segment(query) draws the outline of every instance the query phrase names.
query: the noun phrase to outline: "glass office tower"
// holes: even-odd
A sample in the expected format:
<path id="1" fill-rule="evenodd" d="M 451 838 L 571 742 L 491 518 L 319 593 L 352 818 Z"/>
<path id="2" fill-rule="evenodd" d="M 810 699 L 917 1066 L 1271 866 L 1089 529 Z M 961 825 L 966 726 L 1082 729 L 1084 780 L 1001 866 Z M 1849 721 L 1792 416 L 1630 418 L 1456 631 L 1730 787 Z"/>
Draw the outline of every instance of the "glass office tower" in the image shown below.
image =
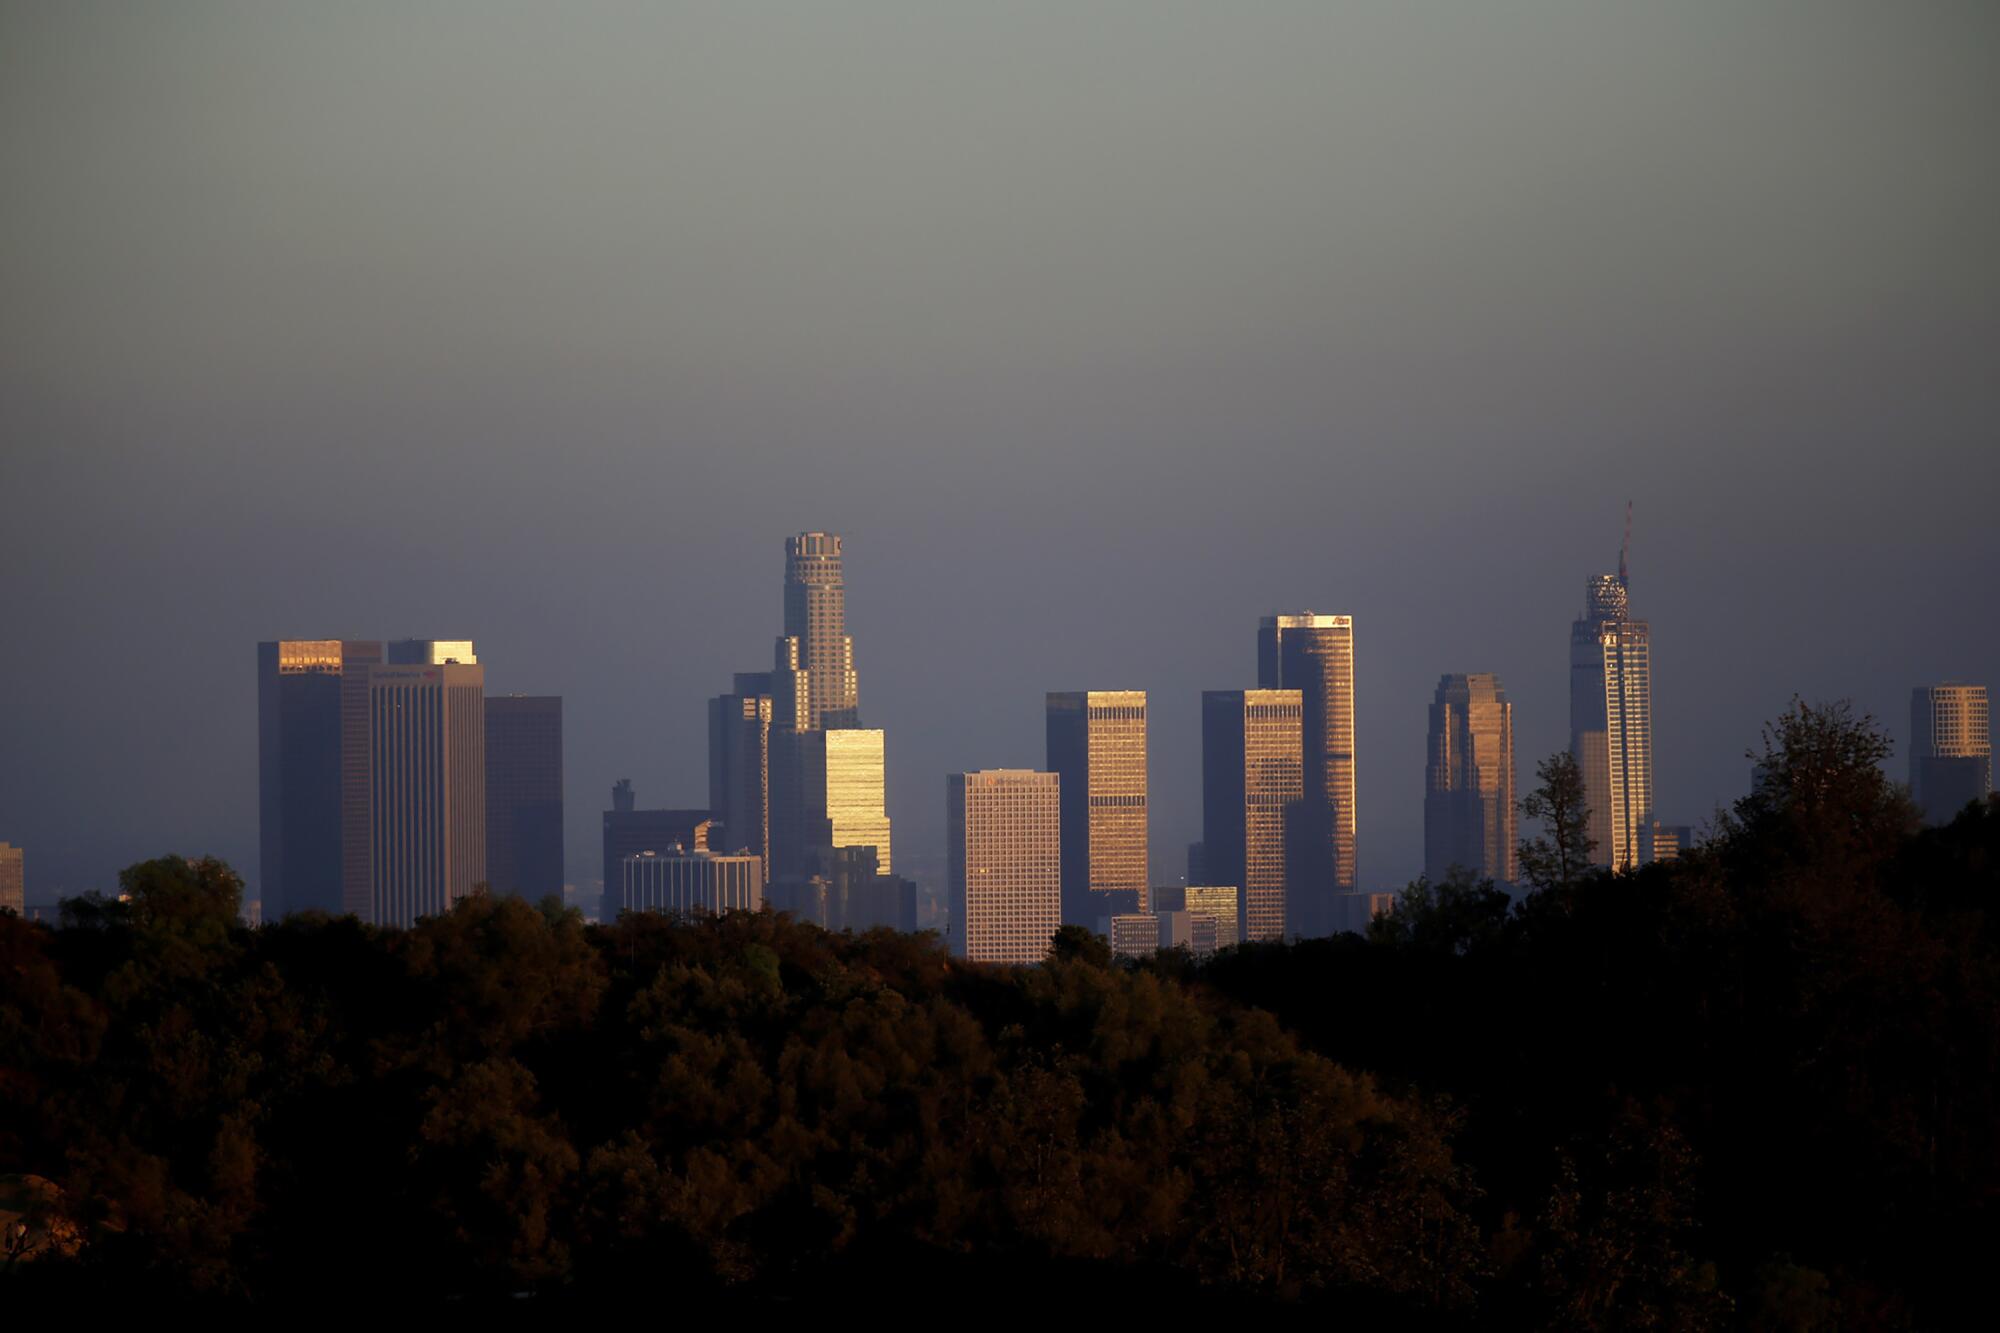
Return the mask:
<path id="1" fill-rule="evenodd" d="M 1301 693 L 1298 689 L 1203 692 L 1203 869 L 1210 884 L 1236 886 L 1241 906 L 1239 937 L 1245 940 L 1278 940 L 1295 928 L 1287 913 L 1288 849 L 1303 797 Z"/>
<path id="2" fill-rule="evenodd" d="M 1331 895 L 1354 890 L 1357 880 L 1354 648 L 1352 616 L 1305 613 L 1264 617 L 1258 631 L 1258 671 L 1260 688 L 1299 690 L 1302 708 L 1304 794 L 1295 825 L 1290 871 L 1290 909 L 1295 933 L 1320 936 L 1331 931 Z"/>
<path id="3" fill-rule="evenodd" d="M 1049 692 L 1046 697 L 1047 768 L 1059 775 L 1061 798 L 1063 911 L 1064 921 L 1096 930 L 1109 915 L 1148 911 L 1147 699 L 1144 691 Z"/>
<path id="4" fill-rule="evenodd" d="M 1511 705 L 1496 676 L 1486 672 L 1442 676 L 1429 711 L 1425 811 L 1425 876 L 1434 883 L 1443 881 L 1453 867 L 1505 884 L 1518 879 L 1514 757 Z"/>
<path id="5" fill-rule="evenodd" d="M 562 702 L 560 696 L 490 696 L 485 703 L 486 824 L 487 842 L 486 882 L 493 892 L 517 894 L 535 903 L 548 896 L 562 897 L 564 877 Z"/>
<path id="6" fill-rule="evenodd" d="M 263 921 L 276 921 L 291 912 L 314 910 L 336 915 L 343 911 L 343 776 L 344 770 L 343 679 L 384 658 L 381 641 L 281 640 L 258 643 L 260 849 L 259 894 Z"/>
<path id="7" fill-rule="evenodd" d="M 780 644 L 780 667 L 788 660 L 794 669 L 806 672 L 806 695 L 803 714 L 794 723 L 802 729 L 859 726 L 858 687 L 852 640 L 845 630 L 842 543 L 838 535 L 809 531 L 788 539 L 784 593 L 784 638 Z"/>

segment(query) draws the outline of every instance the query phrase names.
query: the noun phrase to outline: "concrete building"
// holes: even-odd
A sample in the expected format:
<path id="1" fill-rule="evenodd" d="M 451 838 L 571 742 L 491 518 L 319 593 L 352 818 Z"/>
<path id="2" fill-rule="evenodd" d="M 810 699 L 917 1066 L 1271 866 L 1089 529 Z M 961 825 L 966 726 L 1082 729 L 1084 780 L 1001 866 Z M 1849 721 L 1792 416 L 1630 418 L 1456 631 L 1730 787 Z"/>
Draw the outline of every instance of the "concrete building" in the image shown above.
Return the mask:
<path id="1" fill-rule="evenodd" d="M 1159 923 L 1159 949 L 1185 948 L 1198 959 L 1210 957 L 1223 947 L 1219 920 L 1210 915 L 1182 910 L 1163 910 L 1155 913 Z M 1233 935 L 1233 921 L 1228 926 Z"/>
<path id="2" fill-rule="evenodd" d="M 947 890 L 952 918 L 950 943 L 956 956 L 978 962 L 1030 964 L 1044 960 L 1061 920 L 1060 780 L 1056 774 L 1023 770 L 991 770 L 947 775 Z"/>
<path id="3" fill-rule="evenodd" d="M 1045 697 L 1047 768 L 1060 776 L 1064 921 L 1097 930 L 1110 915 L 1147 911 L 1148 859 L 1147 702 L 1144 691 L 1051 692 Z"/>
<path id="4" fill-rule="evenodd" d="M 763 870 L 754 856 L 717 855 L 706 850 L 672 845 L 660 851 L 646 851 L 622 859 L 620 878 L 620 910 L 632 912 L 659 912 L 680 915 L 717 915 L 734 911 L 758 911 L 762 905 Z"/>
<path id="5" fill-rule="evenodd" d="M 1442 882 L 1454 867 L 1505 885 L 1518 880 L 1518 832 L 1511 705 L 1496 676 L 1487 672 L 1442 676 L 1429 709 L 1425 811 L 1425 876 L 1434 883 Z"/>
<path id="6" fill-rule="evenodd" d="M 1571 750 L 1583 777 L 1595 864 L 1626 871 L 1641 863 L 1640 835 L 1653 819 L 1654 804 L 1649 625 L 1630 616 L 1627 559 L 1621 550 L 1619 573 L 1595 576 L 1587 583 L 1585 612 L 1571 627 Z"/>
<path id="7" fill-rule="evenodd" d="M 1106 933 L 1114 956 L 1137 958 L 1150 956 L 1159 950 L 1162 940 L 1160 916 L 1150 913 L 1123 913 L 1108 917 Z"/>
<path id="8" fill-rule="evenodd" d="M 784 592 L 784 635 L 779 647 L 779 666 L 806 673 L 806 696 L 802 713 L 782 720 L 805 730 L 859 726 L 858 683 L 852 640 L 845 628 L 842 538 L 831 533 L 805 532 L 787 540 Z"/>
<path id="9" fill-rule="evenodd" d="M 1642 838 L 1641 859 L 1643 863 L 1674 860 L 1697 845 L 1696 829 L 1689 825 L 1666 825 L 1655 819 L 1649 823 Z"/>
<path id="10" fill-rule="evenodd" d="M 1951 822 L 1969 803 L 1984 801 L 1993 789 L 1990 709 L 1986 686 L 1949 682 L 1913 689 L 1911 713 L 1910 785 L 1913 798 L 1927 823 Z"/>
<path id="11" fill-rule="evenodd" d="M 1236 886 L 1240 895 L 1239 939 L 1278 940 L 1287 934 L 1288 847 L 1296 842 L 1296 822 L 1303 797 L 1301 692 L 1296 689 L 1262 689 L 1245 691 L 1208 691 L 1203 694 L 1203 868 L 1208 881 Z"/>
<path id="12" fill-rule="evenodd" d="M 489 696 L 485 703 L 487 883 L 493 892 L 518 894 L 532 901 L 564 894 L 564 841 L 562 702 L 560 696 Z"/>
<path id="13" fill-rule="evenodd" d="M 371 665 L 349 670 L 343 676 L 343 896 L 346 910 L 377 925 L 411 926 L 421 917 L 439 915 L 486 880 L 484 667 L 448 660 L 401 665 Z"/>

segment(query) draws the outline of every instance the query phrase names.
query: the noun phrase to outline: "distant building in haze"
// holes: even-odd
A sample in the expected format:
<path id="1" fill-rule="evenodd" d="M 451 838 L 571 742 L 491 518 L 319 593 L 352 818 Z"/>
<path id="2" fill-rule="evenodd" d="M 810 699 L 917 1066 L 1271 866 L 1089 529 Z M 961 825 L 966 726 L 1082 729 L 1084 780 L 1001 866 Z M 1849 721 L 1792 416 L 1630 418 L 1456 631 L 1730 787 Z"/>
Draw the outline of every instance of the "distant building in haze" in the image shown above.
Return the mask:
<path id="1" fill-rule="evenodd" d="M 1262 689 L 1245 691 L 1209 691 L 1203 693 L 1203 868 L 1208 881 L 1234 885 L 1241 893 L 1240 939 L 1277 941 L 1287 934 L 1287 854 L 1303 794 L 1301 690 Z"/>
<path id="2" fill-rule="evenodd" d="M 485 702 L 487 884 L 493 892 L 518 894 L 532 901 L 563 894 L 564 861 L 562 703 L 560 696 L 489 696 Z"/>
<path id="3" fill-rule="evenodd" d="M 819 872 L 825 853 L 841 848 L 872 847 L 882 873 L 893 872 L 891 824 L 885 806 L 885 733 L 878 729 L 842 728 L 813 731 L 774 729 L 771 738 L 770 840 L 772 852 L 771 878 L 806 878 Z"/>
<path id="4" fill-rule="evenodd" d="M 670 809 L 636 810 L 636 799 L 630 781 L 622 779 L 613 787 L 613 808 L 602 814 L 602 920 L 614 920 L 622 902 L 623 864 L 626 859 L 649 851 L 662 854 L 677 846 L 689 852 L 710 850 L 709 835 L 713 820 L 708 810 Z"/>
<path id="5" fill-rule="evenodd" d="M 1442 676 L 1429 711 L 1425 810 L 1425 876 L 1434 883 L 1442 882 L 1454 867 L 1504 884 L 1518 879 L 1514 754 L 1511 705 L 1496 676 L 1486 672 Z"/>
<path id="6" fill-rule="evenodd" d="M 1239 890 L 1234 886 L 1186 885 L 1155 888 L 1153 894 L 1155 910 L 1163 914 L 1177 913 L 1211 921 L 1215 928 L 1208 951 L 1232 947 L 1239 943 Z"/>
<path id="7" fill-rule="evenodd" d="M 1144 691 L 1093 691 L 1046 694 L 1047 768 L 1060 777 L 1064 921 L 1097 930 L 1101 919 L 1115 914 L 1147 911 L 1148 867 L 1147 704 Z"/>
<path id="8" fill-rule="evenodd" d="M 804 713 L 784 720 L 805 730 L 859 726 L 858 687 L 852 640 L 846 633 L 844 613 L 844 576 L 841 537 L 828 533 L 807 531 L 787 540 L 784 594 L 784 635 L 797 649 L 789 654 L 781 640 L 780 657 L 806 673 L 807 687 Z"/>
<path id="9" fill-rule="evenodd" d="M 1045 959 L 1061 919 L 1061 889 L 1059 779 L 1056 774 L 1023 770 L 991 770 L 947 775 L 947 891 L 952 915 L 951 942 L 954 953 L 973 962 L 1029 964 Z"/>
<path id="10" fill-rule="evenodd" d="M 342 785 L 343 897 L 346 910 L 377 925 L 412 926 L 420 917 L 440 915 L 486 880 L 484 667 L 448 659 L 442 662 L 369 665 L 347 671 L 343 681 L 343 780 Z"/>
<path id="11" fill-rule="evenodd" d="M 773 718 L 772 675 L 768 673 L 738 673 L 732 692 L 709 700 L 709 794 L 711 810 L 721 822 L 725 846 L 764 858 L 763 869 L 768 878 L 770 823 L 770 740 Z"/>
<path id="12" fill-rule="evenodd" d="M 1696 831 L 1691 825 L 1670 825 L 1654 820 L 1649 823 L 1642 836 L 1641 859 L 1643 863 L 1673 861 L 1697 845 Z"/>
<path id="13" fill-rule="evenodd" d="M 0 841 L 0 910 L 8 910 L 22 916 L 26 915 L 24 851 L 8 842 Z"/>
<path id="14" fill-rule="evenodd" d="M 1625 871 L 1641 863 L 1641 834 L 1653 817 L 1654 802 L 1649 625 L 1630 616 L 1627 559 L 1621 550 L 1619 573 L 1595 576 L 1588 582 L 1585 613 L 1572 626 L 1570 699 L 1571 749 L 1583 778 L 1595 864 Z"/>
<path id="15" fill-rule="evenodd" d="M 1309 612 L 1264 617 L 1258 631 L 1258 682 L 1261 689 L 1297 690 L 1301 700 L 1303 795 L 1292 831 L 1294 845 L 1289 856 L 1288 930 L 1301 935 L 1320 936 L 1330 932 L 1330 895 L 1353 890 L 1357 882 L 1354 644 L 1352 617 Z"/>
<path id="16" fill-rule="evenodd" d="M 384 660 L 383 644 L 379 641 L 322 640 L 283 640 L 258 643 L 259 777 L 259 895 L 264 920 L 275 921 L 292 912 L 314 910 L 336 915 L 348 910 L 343 891 L 343 780 L 351 767 L 343 762 L 343 678 Z M 365 754 L 354 757 L 365 775 Z"/>
<path id="17" fill-rule="evenodd" d="M 1913 798 L 1928 823 L 1945 823 L 1955 818 L 1968 804 L 1986 799 L 1993 789 L 1990 709 L 1986 686 L 1954 682 L 1916 688 L 1912 695 L 1911 715 L 1910 784 Z"/>
<path id="18" fill-rule="evenodd" d="M 660 912 L 678 915 L 717 915 L 733 911 L 758 911 L 762 904 L 763 873 L 754 856 L 717 855 L 704 849 L 688 849 L 676 846 L 657 852 L 647 851 L 623 859 L 620 868 L 620 910 L 634 912 Z"/>

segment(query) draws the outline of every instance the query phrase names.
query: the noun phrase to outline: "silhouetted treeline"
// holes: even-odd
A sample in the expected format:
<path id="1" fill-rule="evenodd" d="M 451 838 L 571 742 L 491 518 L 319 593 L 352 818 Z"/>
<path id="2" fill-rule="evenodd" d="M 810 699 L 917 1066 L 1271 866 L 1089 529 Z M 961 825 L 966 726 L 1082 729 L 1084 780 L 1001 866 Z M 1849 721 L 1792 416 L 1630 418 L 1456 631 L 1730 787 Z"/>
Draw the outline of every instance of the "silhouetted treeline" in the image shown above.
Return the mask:
<path id="1" fill-rule="evenodd" d="M 1480 884 L 1419 885 L 1370 935 L 1115 966 L 1094 938 L 1066 931 L 1047 966 L 1016 970 L 958 965 L 928 936 L 835 936 L 767 913 L 685 922 L 642 916 L 597 929 L 558 907 L 480 896 L 407 933 L 308 917 L 249 932 L 234 923 L 239 883 L 219 862 L 151 861 L 125 872 L 129 902 L 73 902 L 61 930 L 0 918 L 0 1203 L 25 1219 L 0 1300 L 199 1297 L 292 1304 L 458 1299 L 637 1300 L 662 1312 L 723 1299 L 831 1307 L 1054 1311 L 1082 1303 L 1181 1313 L 1243 1300 L 1319 1304 L 1368 1322 L 1616 1327 L 1903 1327 L 1951 1323 L 1993 1303 L 1983 1265 L 2000 1239 L 2000 972 L 1990 905 L 2000 888 L 2000 808 L 1917 834 L 1897 792 L 1839 740 L 1872 734 L 1837 712 L 1781 723 L 1759 793 L 1723 818 L 1707 850 L 1634 876 L 1581 878 L 1520 902 Z"/>

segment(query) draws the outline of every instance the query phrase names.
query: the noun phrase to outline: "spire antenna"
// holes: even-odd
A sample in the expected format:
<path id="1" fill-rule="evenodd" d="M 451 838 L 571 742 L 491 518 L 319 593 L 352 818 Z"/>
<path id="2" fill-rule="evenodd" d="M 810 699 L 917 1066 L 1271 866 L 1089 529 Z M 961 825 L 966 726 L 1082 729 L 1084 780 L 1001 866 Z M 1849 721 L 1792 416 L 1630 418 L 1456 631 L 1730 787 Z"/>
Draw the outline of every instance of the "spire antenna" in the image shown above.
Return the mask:
<path id="1" fill-rule="evenodd" d="M 1619 566 L 1619 580 L 1622 585 L 1628 582 L 1628 562 L 1632 523 L 1632 502 L 1628 498 L 1625 520 L 1624 538 L 1621 547 Z"/>

